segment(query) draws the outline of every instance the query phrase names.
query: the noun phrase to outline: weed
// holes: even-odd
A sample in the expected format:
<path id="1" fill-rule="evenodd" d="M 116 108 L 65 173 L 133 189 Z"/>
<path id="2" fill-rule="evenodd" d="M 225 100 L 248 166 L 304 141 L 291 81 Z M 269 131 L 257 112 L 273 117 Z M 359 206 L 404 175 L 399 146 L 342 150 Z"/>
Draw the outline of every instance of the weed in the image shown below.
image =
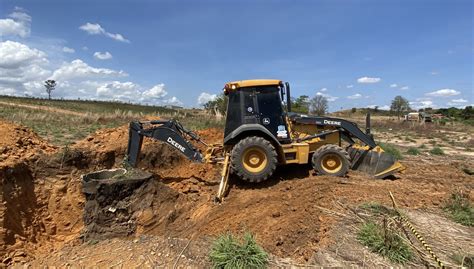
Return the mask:
<path id="1" fill-rule="evenodd" d="M 456 264 L 462 267 L 463 268 L 474 268 L 474 255 L 472 254 L 456 253 L 458 254 L 454 254 L 450 257 L 456 262 Z"/>
<path id="2" fill-rule="evenodd" d="M 421 153 L 420 150 L 414 147 L 411 147 L 407 150 L 407 154 L 412 155 L 419 155 Z"/>
<path id="3" fill-rule="evenodd" d="M 395 159 L 399 160 L 404 158 L 403 157 L 400 151 L 394 145 L 386 143 L 379 143 L 380 146 L 384 151 L 390 155 L 392 155 Z"/>
<path id="4" fill-rule="evenodd" d="M 256 242 L 254 238 L 250 233 L 246 233 L 241 240 L 239 240 L 231 234 L 227 233 L 217 238 L 213 244 L 209 256 L 214 268 L 265 268 L 268 262 L 268 255 Z"/>
<path id="5" fill-rule="evenodd" d="M 361 208 L 364 209 L 371 211 L 373 213 L 379 214 L 383 214 L 393 216 L 397 215 L 397 213 L 392 209 L 388 208 L 385 206 L 377 202 L 369 202 L 361 205 Z"/>
<path id="6" fill-rule="evenodd" d="M 367 222 L 362 225 L 357 235 L 357 239 L 364 245 L 368 247 L 372 252 L 377 253 L 387 258 L 391 261 L 397 263 L 401 263 L 403 264 L 412 259 L 412 252 L 409 246 L 405 242 L 399 233 L 396 231 L 387 227 L 383 227 L 375 222 Z"/>
<path id="7" fill-rule="evenodd" d="M 436 155 L 443 155 L 445 154 L 443 150 L 439 147 L 435 147 L 429 151 L 431 153 L 429 154 Z"/>
<path id="8" fill-rule="evenodd" d="M 419 149 L 425 149 L 428 147 L 424 144 L 423 144 L 419 146 Z"/>
<path id="9" fill-rule="evenodd" d="M 446 203 L 444 210 L 449 213 L 454 221 L 466 226 L 474 226 L 474 208 L 473 204 L 469 201 L 469 195 L 461 192 L 452 193 L 450 197 Z"/>

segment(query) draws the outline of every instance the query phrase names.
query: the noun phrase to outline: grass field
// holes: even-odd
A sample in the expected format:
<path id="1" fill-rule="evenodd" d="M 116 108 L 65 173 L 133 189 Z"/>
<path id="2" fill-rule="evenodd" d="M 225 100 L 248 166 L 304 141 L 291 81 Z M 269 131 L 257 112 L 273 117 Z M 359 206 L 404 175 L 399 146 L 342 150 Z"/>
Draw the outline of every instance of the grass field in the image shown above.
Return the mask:
<path id="1" fill-rule="evenodd" d="M 200 129 L 214 127 L 223 127 L 222 121 L 221 121 L 212 116 L 204 114 L 201 110 L 195 110 L 187 109 L 179 110 L 156 106 L 148 106 L 114 102 L 71 100 L 54 100 L 0 96 L 0 118 L 2 118 L 31 128 L 41 136 L 56 145 L 66 145 L 72 142 L 83 138 L 99 129 L 115 127 L 126 124 L 133 120 L 139 120 L 149 116 L 157 116 L 168 119 L 173 118 L 177 119 L 183 123 L 188 129 Z"/>

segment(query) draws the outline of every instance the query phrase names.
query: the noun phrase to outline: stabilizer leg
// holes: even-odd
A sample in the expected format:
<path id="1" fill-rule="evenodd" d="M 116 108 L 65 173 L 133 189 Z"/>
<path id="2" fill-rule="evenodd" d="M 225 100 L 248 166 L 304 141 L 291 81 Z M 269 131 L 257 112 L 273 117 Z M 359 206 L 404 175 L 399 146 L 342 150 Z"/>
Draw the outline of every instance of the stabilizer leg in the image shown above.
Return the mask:
<path id="1" fill-rule="evenodd" d="M 225 151 L 225 156 L 224 160 L 223 167 L 221 174 L 221 180 L 216 198 L 214 199 L 218 202 L 222 202 L 228 188 L 228 182 L 230 171 L 230 153 L 226 152 Z"/>

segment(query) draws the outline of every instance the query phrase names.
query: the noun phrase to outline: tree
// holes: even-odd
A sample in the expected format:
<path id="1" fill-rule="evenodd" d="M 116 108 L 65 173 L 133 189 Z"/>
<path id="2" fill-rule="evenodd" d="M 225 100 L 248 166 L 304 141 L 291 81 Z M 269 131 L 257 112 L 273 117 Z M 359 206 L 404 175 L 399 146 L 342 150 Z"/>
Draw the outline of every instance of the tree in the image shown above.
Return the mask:
<path id="1" fill-rule="evenodd" d="M 215 115 L 225 115 L 227 109 L 228 97 L 226 96 L 222 93 L 215 99 L 208 102 L 204 104 L 204 109 L 211 113 Z"/>
<path id="2" fill-rule="evenodd" d="M 409 104 L 408 100 L 401 96 L 396 96 L 392 101 L 391 105 L 390 110 L 396 113 L 398 117 L 398 120 L 400 120 L 400 117 L 402 113 L 407 112 L 411 110 Z"/>
<path id="3" fill-rule="evenodd" d="M 297 98 L 296 99 L 292 98 L 291 103 L 291 108 L 292 112 L 300 113 L 304 114 L 308 114 L 309 112 L 309 96 L 305 95 L 302 95 Z"/>
<path id="4" fill-rule="evenodd" d="M 44 85 L 46 89 L 46 91 L 48 94 L 48 99 L 51 99 L 51 94 L 54 89 L 55 89 L 56 85 L 56 81 L 54 80 L 46 80 Z"/>
<path id="5" fill-rule="evenodd" d="M 351 110 L 351 113 L 356 113 L 357 112 L 357 108 L 353 107 Z"/>
<path id="6" fill-rule="evenodd" d="M 328 102 L 327 98 L 321 95 L 315 95 L 310 101 L 310 112 L 311 114 L 320 115 L 325 115 L 328 110 Z"/>

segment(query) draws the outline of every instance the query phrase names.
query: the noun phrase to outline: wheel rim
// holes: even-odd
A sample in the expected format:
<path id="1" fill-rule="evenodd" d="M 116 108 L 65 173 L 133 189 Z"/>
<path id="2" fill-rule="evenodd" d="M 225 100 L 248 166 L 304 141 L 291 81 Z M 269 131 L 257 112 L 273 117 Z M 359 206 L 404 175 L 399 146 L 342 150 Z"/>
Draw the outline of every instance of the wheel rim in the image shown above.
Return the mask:
<path id="1" fill-rule="evenodd" d="M 321 160 L 321 166 L 325 172 L 332 174 L 339 172 L 342 168 L 342 163 L 341 159 L 338 155 L 334 154 L 326 154 Z"/>
<path id="2" fill-rule="evenodd" d="M 245 150 L 242 156 L 242 160 L 243 166 L 246 170 L 252 173 L 259 173 L 263 171 L 267 165 L 268 162 L 267 157 L 264 150 L 258 147 L 252 147 Z"/>

